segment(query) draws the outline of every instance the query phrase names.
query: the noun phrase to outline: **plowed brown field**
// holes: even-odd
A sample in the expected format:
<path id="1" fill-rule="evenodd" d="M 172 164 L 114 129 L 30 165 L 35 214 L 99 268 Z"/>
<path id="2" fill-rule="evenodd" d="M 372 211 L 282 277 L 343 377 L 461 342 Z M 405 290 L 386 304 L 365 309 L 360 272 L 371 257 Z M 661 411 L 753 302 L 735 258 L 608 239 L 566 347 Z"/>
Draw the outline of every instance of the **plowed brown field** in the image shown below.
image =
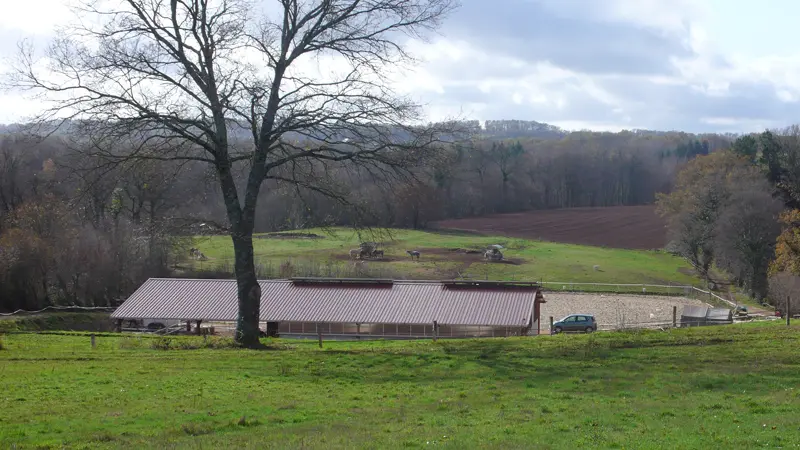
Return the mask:
<path id="1" fill-rule="evenodd" d="M 488 234 L 567 243 L 630 249 L 662 249 L 666 243 L 666 234 L 665 221 L 656 214 L 654 205 L 645 206 L 600 207 L 534 211 L 520 213 L 502 214 L 473 218 L 446 220 L 435 223 L 435 227 L 441 229 L 454 229 Z"/>

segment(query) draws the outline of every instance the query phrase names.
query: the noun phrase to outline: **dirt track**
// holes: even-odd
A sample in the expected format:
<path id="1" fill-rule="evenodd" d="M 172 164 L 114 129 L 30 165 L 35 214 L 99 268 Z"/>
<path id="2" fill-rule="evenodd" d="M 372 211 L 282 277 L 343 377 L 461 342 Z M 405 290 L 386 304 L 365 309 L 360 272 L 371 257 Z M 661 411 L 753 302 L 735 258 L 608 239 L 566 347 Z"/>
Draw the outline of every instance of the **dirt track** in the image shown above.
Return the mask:
<path id="1" fill-rule="evenodd" d="M 520 213 L 496 215 L 473 218 L 448 220 L 437 222 L 434 226 L 443 229 L 454 229 L 522 238 L 617 248 L 640 249 L 652 249 L 663 248 L 666 243 L 666 232 L 664 220 L 656 214 L 654 205 L 641 206 L 578 208 L 535 211 Z"/>
<path id="2" fill-rule="evenodd" d="M 677 306 L 678 321 L 685 305 L 701 306 L 706 304 L 698 300 L 679 297 L 606 294 L 553 293 L 544 292 L 546 302 L 542 307 L 542 332 L 549 332 L 549 317 L 553 315 L 555 322 L 570 314 L 584 313 L 594 315 L 601 329 L 617 328 L 650 322 L 672 322 L 672 306 Z"/>

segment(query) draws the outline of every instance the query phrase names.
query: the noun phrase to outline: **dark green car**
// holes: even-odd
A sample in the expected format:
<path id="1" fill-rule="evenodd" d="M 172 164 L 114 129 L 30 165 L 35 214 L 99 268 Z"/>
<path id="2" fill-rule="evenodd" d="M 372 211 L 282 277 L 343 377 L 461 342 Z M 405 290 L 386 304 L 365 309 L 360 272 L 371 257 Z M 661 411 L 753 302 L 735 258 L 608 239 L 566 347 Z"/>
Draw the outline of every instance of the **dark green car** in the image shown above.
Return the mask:
<path id="1" fill-rule="evenodd" d="M 587 314 L 571 314 L 558 321 L 553 323 L 552 332 L 555 334 L 563 332 L 583 332 L 590 333 L 597 330 L 597 324 L 594 316 Z"/>

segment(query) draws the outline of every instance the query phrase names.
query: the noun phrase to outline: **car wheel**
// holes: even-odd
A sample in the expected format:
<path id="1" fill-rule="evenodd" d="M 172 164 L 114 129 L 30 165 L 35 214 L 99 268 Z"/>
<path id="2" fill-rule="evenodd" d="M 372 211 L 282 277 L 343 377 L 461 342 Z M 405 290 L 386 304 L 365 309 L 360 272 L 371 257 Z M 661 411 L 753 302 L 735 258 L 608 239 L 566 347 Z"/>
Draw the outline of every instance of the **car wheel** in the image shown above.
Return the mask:
<path id="1" fill-rule="evenodd" d="M 592 333 L 594 331 L 593 327 L 587 327 L 585 330 L 586 333 Z"/>
<path id="2" fill-rule="evenodd" d="M 562 328 L 560 327 L 555 327 L 554 329 L 554 333 L 557 334 L 561 333 L 562 332 Z"/>

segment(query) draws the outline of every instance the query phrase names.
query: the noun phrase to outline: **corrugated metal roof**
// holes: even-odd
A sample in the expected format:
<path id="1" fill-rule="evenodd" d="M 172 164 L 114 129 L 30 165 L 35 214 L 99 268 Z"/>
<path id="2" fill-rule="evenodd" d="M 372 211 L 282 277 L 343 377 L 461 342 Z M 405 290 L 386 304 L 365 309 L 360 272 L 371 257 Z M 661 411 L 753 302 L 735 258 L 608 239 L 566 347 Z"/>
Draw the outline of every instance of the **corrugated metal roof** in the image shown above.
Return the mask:
<path id="1" fill-rule="evenodd" d="M 705 318 L 708 311 L 707 307 L 702 306 L 684 305 L 682 313 L 682 317 Z"/>
<path id="2" fill-rule="evenodd" d="M 395 282 L 391 284 L 360 285 L 348 284 L 303 284 L 285 280 L 267 280 L 259 282 L 262 289 L 260 320 L 265 321 L 298 322 L 430 324 L 435 320 L 442 324 L 498 326 L 525 326 L 531 318 L 536 288 L 508 289 L 493 287 L 448 288 L 441 282 Z M 235 321 L 237 316 L 237 289 L 234 280 L 164 279 L 149 279 L 110 316 L 122 319 L 162 319 L 224 321 Z"/>

